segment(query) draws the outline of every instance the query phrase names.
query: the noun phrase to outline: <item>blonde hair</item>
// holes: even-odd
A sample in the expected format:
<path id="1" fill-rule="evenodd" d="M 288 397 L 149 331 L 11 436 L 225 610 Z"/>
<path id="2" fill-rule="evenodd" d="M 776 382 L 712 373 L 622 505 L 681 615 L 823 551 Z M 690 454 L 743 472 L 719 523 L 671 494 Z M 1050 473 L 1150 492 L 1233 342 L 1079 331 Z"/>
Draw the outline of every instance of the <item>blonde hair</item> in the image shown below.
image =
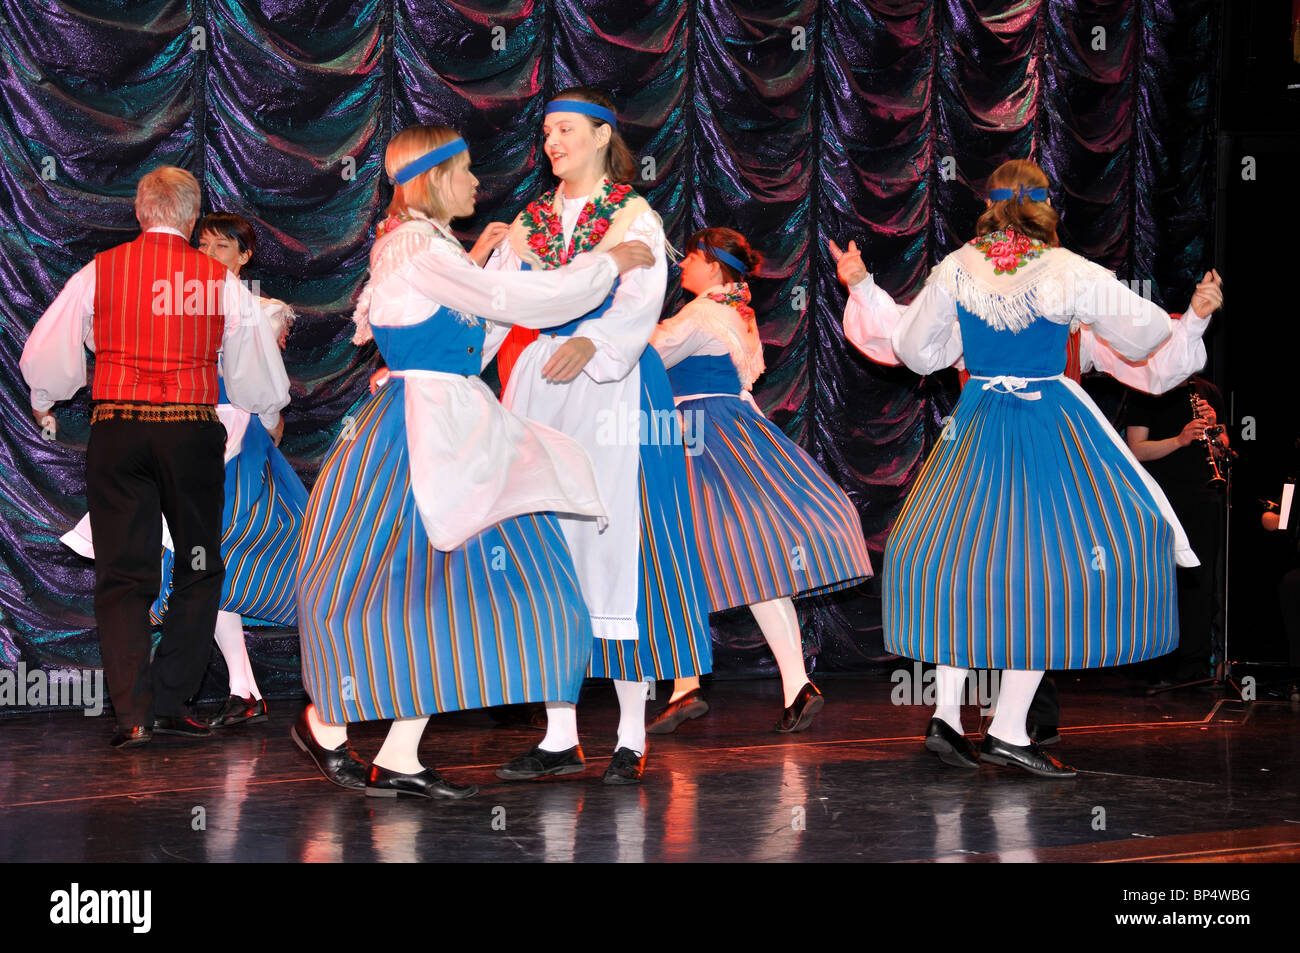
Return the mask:
<path id="1" fill-rule="evenodd" d="M 196 178 L 186 170 L 171 166 L 161 166 L 142 177 L 137 186 L 134 206 L 137 219 L 142 229 L 160 226 L 168 226 L 183 231 L 197 219 L 200 211 L 200 190 Z"/>
<path id="2" fill-rule="evenodd" d="M 412 209 L 438 221 L 446 221 L 450 217 L 437 193 L 438 185 L 448 172 L 459 166 L 467 166 L 469 162 L 469 151 L 462 151 L 403 184 L 396 184 L 392 199 L 387 209 L 387 215 L 397 215 Z M 389 177 L 394 179 L 402 168 L 427 153 L 458 138 L 459 134 L 448 127 L 431 125 L 415 125 L 403 129 L 390 140 L 385 155 L 385 168 Z"/>
<path id="3" fill-rule="evenodd" d="M 1031 238 L 1035 238 L 1053 246 L 1059 245 L 1056 227 L 1060 216 L 1047 202 L 1036 201 L 1026 196 L 1021 200 L 1019 189 L 1047 188 L 1050 182 L 1040 167 L 1031 161 L 1018 159 L 1008 161 L 999 166 L 989 178 L 986 186 L 989 191 L 1000 188 L 1011 188 L 1015 194 L 1009 199 L 993 201 L 991 205 L 977 220 L 976 235 L 981 236 L 997 231 L 1009 229 Z"/>

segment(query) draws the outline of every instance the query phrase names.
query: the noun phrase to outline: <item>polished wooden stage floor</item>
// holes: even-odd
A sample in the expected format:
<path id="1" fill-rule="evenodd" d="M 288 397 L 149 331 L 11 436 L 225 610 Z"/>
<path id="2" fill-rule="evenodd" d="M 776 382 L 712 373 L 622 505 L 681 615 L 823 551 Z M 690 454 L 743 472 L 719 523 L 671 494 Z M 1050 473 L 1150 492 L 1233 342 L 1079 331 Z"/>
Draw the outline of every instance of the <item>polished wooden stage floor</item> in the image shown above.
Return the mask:
<path id="1" fill-rule="evenodd" d="M 273 701 L 271 721 L 194 743 L 166 737 L 131 753 L 107 748 L 112 720 L 63 711 L 0 718 L 0 861 L 546 861 L 1294 861 L 1300 856 L 1300 707 L 1281 698 L 1245 704 L 1201 688 L 1148 699 L 1134 679 L 1106 672 L 1060 679 L 1064 741 L 1052 751 L 1081 772 L 1073 781 L 1043 781 L 1008 768 L 948 769 L 920 747 L 929 709 L 892 703 L 888 676 L 822 678 L 828 706 L 809 732 L 787 737 L 770 732 L 781 700 L 776 681 L 715 682 L 708 689 L 713 711 L 668 737 L 652 738 L 646 781 L 640 787 L 610 788 L 599 783 L 613 740 L 617 712 L 609 683 L 589 684 L 580 714 L 589 769 L 571 777 L 510 785 L 496 780 L 491 769 L 540 740 L 534 729 L 497 727 L 482 711 L 434 718 L 422 754 L 455 780 L 477 782 L 482 792 L 463 803 L 371 799 L 324 782 L 287 737 L 301 701 Z M 354 739 L 364 757 L 375 753 L 385 725 L 359 728 Z M 976 709 L 965 709 L 969 732 L 979 725 Z"/>

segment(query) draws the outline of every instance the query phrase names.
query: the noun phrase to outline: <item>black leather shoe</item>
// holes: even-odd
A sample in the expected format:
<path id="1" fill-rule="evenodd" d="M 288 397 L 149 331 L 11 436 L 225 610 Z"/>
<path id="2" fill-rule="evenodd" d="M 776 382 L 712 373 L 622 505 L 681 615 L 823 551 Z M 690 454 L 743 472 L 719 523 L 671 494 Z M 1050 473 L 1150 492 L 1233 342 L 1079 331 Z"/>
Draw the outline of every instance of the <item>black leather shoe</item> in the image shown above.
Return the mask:
<path id="1" fill-rule="evenodd" d="M 978 768 L 977 754 L 973 746 L 965 736 L 959 733 L 943 720 L 938 718 L 932 718 L 928 724 L 924 745 L 926 749 L 935 753 L 943 763 L 954 767 L 974 769 Z"/>
<path id="2" fill-rule="evenodd" d="M 980 760 L 995 764 L 1018 767 L 1038 776 L 1048 778 L 1069 778 L 1077 776 L 1075 770 L 1041 751 L 1038 745 L 1033 742 L 1026 746 L 1011 745 L 986 733 L 979 749 Z"/>
<path id="3" fill-rule="evenodd" d="M 1028 735 L 1031 741 L 1041 746 L 1055 745 L 1061 741 L 1058 725 L 1043 725 L 1032 723 L 1028 727 Z"/>
<path id="4" fill-rule="evenodd" d="M 299 748 L 311 758 L 323 776 L 338 786 L 353 790 L 362 790 L 366 785 L 369 767 L 356 753 L 346 741 L 335 749 L 326 748 L 318 743 L 313 735 L 304 709 L 291 729 L 291 736 Z"/>
<path id="5" fill-rule="evenodd" d="M 701 690 L 697 688 L 692 690 L 675 701 L 671 702 L 654 719 L 645 730 L 652 734 L 670 734 L 685 721 L 698 718 L 709 711 L 709 706 L 704 698 Z"/>
<path id="6" fill-rule="evenodd" d="M 643 778 L 646 757 L 644 753 L 639 755 L 627 747 L 620 747 L 616 751 L 602 778 L 602 782 L 607 785 L 618 785 L 639 784 Z"/>
<path id="7" fill-rule="evenodd" d="M 585 770 L 585 762 L 580 746 L 576 745 L 568 749 L 558 752 L 548 752 L 539 747 L 535 747 L 520 757 L 496 769 L 496 776 L 504 780 L 529 780 L 552 775 L 559 776 L 577 773 Z"/>
<path id="8" fill-rule="evenodd" d="M 117 731 L 112 737 L 109 743 L 111 747 L 121 750 L 144 746 L 152 740 L 152 731 L 148 726 L 138 726 L 119 727 Z"/>
<path id="9" fill-rule="evenodd" d="M 428 798 L 463 799 L 474 795 L 479 791 L 476 785 L 458 785 L 445 780 L 435 769 L 427 768 L 417 774 L 402 774 L 371 764 L 365 787 L 365 794 L 369 797 L 388 797 L 411 796 Z"/>
<path id="10" fill-rule="evenodd" d="M 809 727 L 814 717 L 825 705 L 821 692 L 809 681 L 804 685 L 792 705 L 784 710 L 780 720 L 775 727 L 775 731 L 783 733 L 799 732 Z"/>
<path id="11" fill-rule="evenodd" d="M 157 716 L 152 727 L 153 733 L 163 735 L 173 735 L 192 739 L 209 737 L 214 733 L 207 725 L 186 714 L 185 716 Z"/>
<path id="12" fill-rule="evenodd" d="M 208 724 L 212 729 L 228 728 L 239 724 L 265 722 L 269 717 L 264 699 L 244 698 L 232 694 L 221 710 L 209 718 Z"/>

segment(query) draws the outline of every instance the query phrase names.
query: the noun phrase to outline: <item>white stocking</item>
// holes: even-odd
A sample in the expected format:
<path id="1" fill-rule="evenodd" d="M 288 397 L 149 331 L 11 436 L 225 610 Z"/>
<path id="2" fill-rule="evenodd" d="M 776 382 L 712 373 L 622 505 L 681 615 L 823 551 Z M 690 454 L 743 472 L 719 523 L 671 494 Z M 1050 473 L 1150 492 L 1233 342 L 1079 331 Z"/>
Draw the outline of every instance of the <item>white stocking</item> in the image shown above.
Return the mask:
<path id="1" fill-rule="evenodd" d="M 936 688 L 936 707 L 933 717 L 945 722 L 958 733 L 963 733 L 961 718 L 961 705 L 967 677 L 969 670 L 940 664 L 936 666 L 935 684 Z"/>
<path id="2" fill-rule="evenodd" d="M 1040 671 L 1026 671 L 1004 670 L 999 673 L 996 708 L 993 719 L 986 733 L 1011 745 L 1024 746 L 1030 743 L 1026 728 L 1027 714 L 1044 672 Z"/>
<path id="3" fill-rule="evenodd" d="M 545 706 L 547 718 L 547 732 L 539 746 L 542 750 L 550 752 L 561 752 L 578 745 L 579 741 L 576 720 L 576 705 L 564 702 L 546 702 Z"/>
<path id="4" fill-rule="evenodd" d="M 646 735 L 645 714 L 648 691 L 648 683 L 644 681 L 613 680 L 619 702 L 620 716 L 616 749 L 626 747 L 641 756 L 646 750 Z"/>
<path id="5" fill-rule="evenodd" d="M 750 609 L 776 659 L 781 676 L 784 696 L 784 707 L 790 707 L 808 680 L 803 656 L 801 636 L 797 613 L 790 598 L 781 598 L 751 605 Z"/>
<path id="6" fill-rule="evenodd" d="M 403 774 L 417 774 L 425 769 L 419 758 L 419 745 L 428 721 L 428 716 L 394 719 L 383 744 L 373 760 L 375 765 Z"/>
<path id="7" fill-rule="evenodd" d="M 259 700 L 262 696 L 254 678 L 247 650 L 241 615 L 219 610 L 215 630 L 215 640 L 222 655 L 229 673 L 230 686 L 229 693 L 242 698 L 252 697 Z"/>

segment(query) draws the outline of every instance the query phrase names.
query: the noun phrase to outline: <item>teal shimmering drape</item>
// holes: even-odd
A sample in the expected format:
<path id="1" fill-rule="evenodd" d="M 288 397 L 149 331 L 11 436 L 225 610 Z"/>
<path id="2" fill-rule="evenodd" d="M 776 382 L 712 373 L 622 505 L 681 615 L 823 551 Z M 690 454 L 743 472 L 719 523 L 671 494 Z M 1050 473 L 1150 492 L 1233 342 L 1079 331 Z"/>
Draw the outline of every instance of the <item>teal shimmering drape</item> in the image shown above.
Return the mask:
<path id="1" fill-rule="evenodd" d="M 143 171 L 164 162 L 189 168 L 204 187 L 204 209 L 236 211 L 255 222 L 260 246 L 249 275 L 300 313 L 285 355 L 294 386 L 283 449 L 309 485 L 344 417 L 364 395 L 374 350 L 350 345 L 349 306 L 364 279 L 373 228 L 388 198 L 381 157 L 392 132 L 416 121 L 450 123 L 467 137 L 483 187 L 478 216 L 460 224 L 468 237 L 490 220 L 507 220 L 551 181 L 539 148 L 541 110 L 550 93 L 578 82 L 605 88 L 619 105 L 622 130 L 639 157 L 639 187 L 662 215 L 674 244 L 705 224 L 738 227 L 767 258 L 753 285 L 769 368 L 756 393 L 768 415 L 816 456 L 857 503 L 875 556 L 953 396 L 953 380 L 875 367 L 847 347 L 839 327 L 844 298 L 824 243 L 856 238 L 880 283 L 903 300 L 917 292 L 929 266 L 971 234 L 987 174 L 1006 157 L 1033 156 L 1048 170 L 1066 244 L 1129 277 L 1152 280 L 1156 298 L 1180 309 L 1207 256 L 1213 175 L 1212 81 L 1216 26 L 1213 0 L 872 0 L 745 4 L 732 2 L 337 0 L 311 2 L 0 0 L 0 180 L 0 399 L 6 424 L 0 454 L 0 665 L 96 665 L 91 567 L 57 542 L 83 511 L 87 394 L 61 409 L 61 439 L 47 443 L 32 425 L 17 363 L 26 334 L 65 281 L 96 252 L 133 236 L 133 185 Z M 821 668 L 859 668 L 880 653 L 879 605 L 870 586 L 807 603 L 804 632 Z M 767 656 L 746 618 L 715 618 L 720 670 L 761 671 Z M 293 680 L 292 638 L 257 646 L 255 658 Z"/>

